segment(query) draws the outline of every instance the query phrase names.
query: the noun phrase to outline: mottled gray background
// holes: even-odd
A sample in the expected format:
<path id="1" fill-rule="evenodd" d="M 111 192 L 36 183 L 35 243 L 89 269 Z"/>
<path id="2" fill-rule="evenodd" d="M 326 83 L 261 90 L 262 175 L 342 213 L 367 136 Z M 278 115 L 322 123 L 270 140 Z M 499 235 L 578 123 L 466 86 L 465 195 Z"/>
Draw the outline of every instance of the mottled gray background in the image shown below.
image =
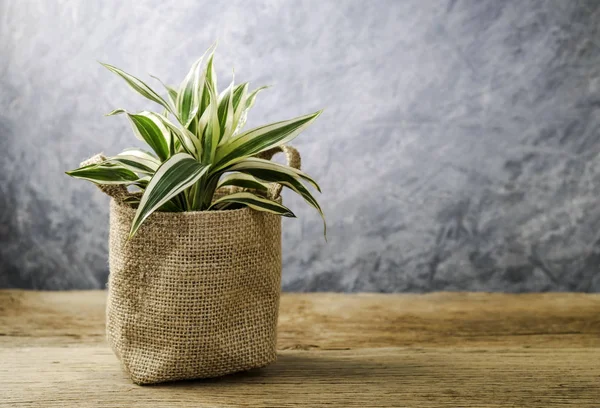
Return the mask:
<path id="1" fill-rule="evenodd" d="M 326 107 L 326 112 L 294 143 L 303 153 L 305 169 L 319 180 L 325 193 L 320 197 L 329 222 L 329 244 L 323 243 L 320 218 L 295 196 L 287 194 L 287 202 L 301 218 L 284 222 L 284 289 L 298 291 L 374 291 L 487 290 L 498 291 L 600 291 L 600 31 L 600 1 L 562 0 L 535 1 L 335 0 L 134 1 L 0 1 L 0 287 L 63 289 L 104 287 L 107 277 L 107 199 L 89 183 L 68 178 L 62 173 L 96 152 L 114 153 L 137 143 L 123 117 L 104 118 L 103 114 L 119 106 L 133 110 L 154 107 L 130 91 L 122 82 L 95 62 L 105 61 L 146 78 L 149 72 L 177 84 L 193 60 L 218 38 L 217 67 L 224 85 L 234 67 L 237 79 L 276 86 L 259 97 L 249 125 L 284 119 Z"/>

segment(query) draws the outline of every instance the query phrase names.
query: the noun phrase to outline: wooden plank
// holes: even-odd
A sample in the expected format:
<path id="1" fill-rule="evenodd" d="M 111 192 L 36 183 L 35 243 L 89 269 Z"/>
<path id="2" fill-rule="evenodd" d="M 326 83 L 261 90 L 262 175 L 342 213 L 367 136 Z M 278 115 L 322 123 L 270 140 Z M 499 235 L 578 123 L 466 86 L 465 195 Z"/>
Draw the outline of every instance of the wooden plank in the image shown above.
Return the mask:
<path id="1" fill-rule="evenodd" d="M 281 304 L 278 345 L 280 349 L 343 349 L 361 347 L 390 347 L 409 346 L 432 347 L 468 346 L 587 347 L 600 347 L 600 294 L 551 293 L 536 294 L 444 293 L 391 295 L 314 293 L 310 294 L 283 294 Z M 97 343 L 104 341 L 104 311 L 106 291 L 43 292 L 0 290 L 0 345 L 69 344 Z"/>
<path id="2" fill-rule="evenodd" d="M 279 333 L 279 362 L 266 368 L 216 379 L 141 387 L 133 385 L 121 370 L 118 362 L 104 342 L 104 292 L 50 292 L 0 291 L 0 407 L 231 407 L 477 407 L 600 407 L 600 295 L 572 294 L 540 294 L 518 295 L 475 293 L 440 293 L 424 295 L 399 295 L 285 294 L 282 299 Z"/>
<path id="3" fill-rule="evenodd" d="M 44 347 L 0 349 L 0 407 L 170 407 L 413 407 L 417 408 L 430 407 L 598 407 L 600 403 L 599 349 L 567 349 L 561 350 L 525 349 L 484 350 L 480 349 L 386 348 L 373 349 L 316 351 L 289 350 L 281 352 L 278 363 L 263 369 L 211 380 L 185 382 L 143 387 L 133 385 L 121 371 L 117 360 L 107 348 L 102 346 L 80 347 Z"/>

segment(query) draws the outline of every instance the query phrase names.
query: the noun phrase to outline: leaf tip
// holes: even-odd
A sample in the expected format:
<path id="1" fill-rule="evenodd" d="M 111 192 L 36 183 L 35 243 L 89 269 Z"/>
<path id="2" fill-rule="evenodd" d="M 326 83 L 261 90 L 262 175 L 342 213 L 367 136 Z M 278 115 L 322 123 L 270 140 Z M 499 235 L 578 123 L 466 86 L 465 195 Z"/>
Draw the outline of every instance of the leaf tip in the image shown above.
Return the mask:
<path id="1" fill-rule="evenodd" d="M 104 67 L 110 70 L 112 70 L 113 67 L 109 64 L 102 62 L 98 60 L 97 61 L 98 63 Z"/>
<path id="2" fill-rule="evenodd" d="M 104 116 L 112 116 L 124 113 L 127 113 L 127 111 L 123 109 L 119 108 L 120 109 L 116 109 L 110 112 L 105 114 Z"/>

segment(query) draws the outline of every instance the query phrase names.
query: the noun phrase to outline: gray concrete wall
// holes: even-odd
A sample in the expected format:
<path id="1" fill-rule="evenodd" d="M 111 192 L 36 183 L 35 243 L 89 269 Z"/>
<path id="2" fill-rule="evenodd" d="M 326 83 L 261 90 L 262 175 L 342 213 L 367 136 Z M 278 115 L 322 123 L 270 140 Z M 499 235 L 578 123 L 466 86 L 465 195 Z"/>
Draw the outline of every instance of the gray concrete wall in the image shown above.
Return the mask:
<path id="1" fill-rule="evenodd" d="M 107 199 L 90 184 L 68 178 L 62 173 L 96 152 L 114 153 L 137 143 L 123 118 L 102 116 L 114 108 L 142 109 L 152 107 L 96 62 L 108 62 L 147 79 L 150 72 L 173 84 L 181 79 L 194 59 L 218 37 L 217 69 L 223 85 L 234 67 L 237 79 L 275 86 L 260 96 L 248 125 L 289 118 L 325 107 L 327 111 L 294 143 L 303 153 L 305 170 L 320 181 L 325 193 L 320 197 L 329 222 L 329 244 L 323 242 L 319 217 L 292 194 L 284 197 L 300 218 L 284 222 L 284 288 L 288 290 L 378 291 L 387 292 L 445 290 L 538 291 L 554 290 L 599 291 L 600 189 L 600 2 L 579 0 L 477 1 L 395 0 L 248 1 L 20 1 L 0 0 L 0 286 L 49 289 L 102 288 L 107 280 Z"/>

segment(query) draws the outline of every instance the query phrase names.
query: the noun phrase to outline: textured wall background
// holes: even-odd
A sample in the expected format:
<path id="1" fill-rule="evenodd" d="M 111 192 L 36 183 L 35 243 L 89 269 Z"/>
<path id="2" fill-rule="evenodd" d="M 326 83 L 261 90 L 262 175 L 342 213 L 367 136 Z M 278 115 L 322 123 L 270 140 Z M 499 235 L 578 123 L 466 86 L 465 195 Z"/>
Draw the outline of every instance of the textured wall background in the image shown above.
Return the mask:
<path id="1" fill-rule="evenodd" d="M 320 181 L 324 190 L 321 200 L 329 221 L 330 243 L 323 242 L 319 217 L 298 199 L 288 194 L 287 202 L 301 218 L 284 222 L 284 288 L 290 290 L 381 291 L 476 290 L 513 291 L 600 291 L 600 31 L 600 1 L 464 1 L 404 0 L 226 1 L 21 1 L 0 0 L 0 287 L 60 289 L 104 287 L 107 277 L 107 199 L 90 184 L 68 178 L 62 173 L 96 152 L 114 153 L 137 143 L 123 117 L 104 118 L 103 114 L 119 106 L 133 110 L 151 107 L 95 61 L 106 61 L 146 79 L 149 72 L 177 84 L 193 60 L 218 37 L 217 67 L 223 84 L 234 66 L 237 79 L 276 86 L 260 96 L 249 122 L 250 126 L 328 108 L 313 127 L 297 139 L 306 170 Z"/>

